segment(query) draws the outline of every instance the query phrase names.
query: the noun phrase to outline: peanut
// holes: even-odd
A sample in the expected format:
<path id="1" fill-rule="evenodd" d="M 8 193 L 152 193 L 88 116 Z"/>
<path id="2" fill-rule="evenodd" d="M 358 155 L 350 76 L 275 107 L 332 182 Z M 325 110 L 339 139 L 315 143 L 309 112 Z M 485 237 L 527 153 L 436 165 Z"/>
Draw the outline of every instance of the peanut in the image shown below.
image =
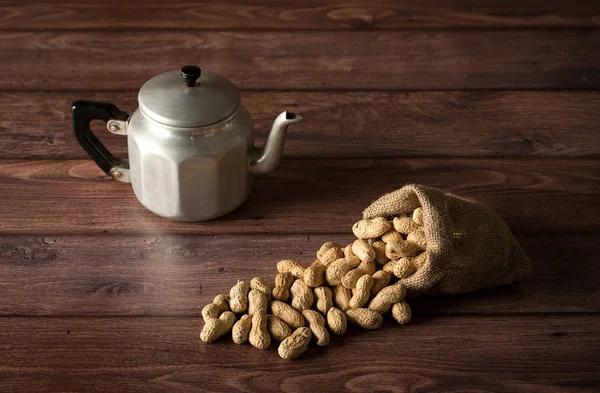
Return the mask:
<path id="1" fill-rule="evenodd" d="M 255 277 L 250 281 L 250 285 L 251 289 L 254 289 L 259 291 L 265 294 L 269 300 L 271 296 L 272 292 L 271 286 L 264 279 L 260 277 Z"/>
<path id="2" fill-rule="evenodd" d="M 302 314 L 308 324 L 311 331 L 313 337 L 317 338 L 317 346 L 324 346 L 328 345 L 330 339 L 329 334 L 325 326 L 325 320 L 323 316 L 317 311 L 311 310 L 304 310 Z"/>
<path id="3" fill-rule="evenodd" d="M 270 334 L 271 338 L 277 341 L 282 341 L 286 338 L 290 336 L 292 332 L 290 327 L 287 324 L 277 317 L 273 315 L 267 315 L 267 330 Z"/>
<path id="4" fill-rule="evenodd" d="M 416 255 L 422 249 L 414 243 L 407 241 L 403 241 L 401 242 L 392 242 L 386 244 L 386 256 L 390 259 L 397 259 L 403 257 L 408 257 Z"/>
<path id="5" fill-rule="evenodd" d="M 348 244 L 343 250 L 343 253 L 345 258 L 354 257 L 355 255 L 352 250 L 352 244 Z"/>
<path id="6" fill-rule="evenodd" d="M 372 275 L 376 270 L 376 266 L 375 261 L 363 260 L 358 267 L 350 271 L 342 278 L 341 282 L 343 286 L 350 289 L 355 287 L 358 279 L 362 276 L 366 274 Z"/>
<path id="7" fill-rule="evenodd" d="M 375 217 L 377 218 L 360 220 L 353 225 L 352 230 L 355 236 L 360 239 L 366 239 L 375 238 L 379 237 L 391 228 L 389 221 L 384 217 Z"/>
<path id="8" fill-rule="evenodd" d="M 421 228 L 414 231 L 407 235 L 407 242 L 409 242 L 413 243 L 417 246 L 422 250 L 425 250 L 427 247 L 427 241 L 424 230 Z"/>
<path id="9" fill-rule="evenodd" d="M 390 280 L 391 280 L 392 274 L 383 270 L 375 272 L 372 276 L 373 280 L 373 284 L 370 291 L 371 296 L 374 296 L 381 291 L 381 290 L 389 284 Z"/>
<path id="10" fill-rule="evenodd" d="M 428 255 L 427 251 L 421 253 L 415 257 L 409 258 L 407 258 L 415 268 L 416 269 L 418 269 L 426 262 Z"/>
<path id="11" fill-rule="evenodd" d="M 302 280 L 297 279 L 291 287 L 290 291 L 292 299 L 291 303 L 292 307 L 301 312 L 304 310 L 308 309 L 313 305 L 314 301 L 314 296 L 311 288 L 306 285 Z"/>
<path id="12" fill-rule="evenodd" d="M 232 338 L 235 344 L 242 344 L 247 341 L 252 327 L 252 316 L 248 315 L 249 314 L 245 314 L 233 325 L 232 332 Z"/>
<path id="13" fill-rule="evenodd" d="M 225 311 L 217 318 L 212 318 L 208 319 L 203 328 L 200 334 L 200 339 L 203 341 L 208 343 L 216 340 L 216 339 L 230 331 L 235 322 L 236 318 L 234 313 L 229 311 Z"/>
<path id="14" fill-rule="evenodd" d="M 316 298 L 316 307 L 321 313 L 326 314 L 331 307 L 333 307 L 332 292 L 330 288 L 326 286 L 322 286 L 316 287 L 313 291 Z"/>
<path id="15" fill-rule="evenodd" d="M 217 318 L 218 318 L 222 311 L 218 305 L 214 303 L 210 303 L 206 305 L 205 305 L 202 310 L 201 312 L 204 322 L 207 322 L 208 319 Z"/>
<path id="16" fill-rule="evenodd" d="M 206 305 L 202 310 L 202 316 L 205 322 L 211 318 L 218 318 L 222 312 L 229 310 L 229 295 L 220 294 L 214 297 L 213 302 Z"/>
<path id="17" fill-rule="evenodd" d="M 289 290 L 294 281 L 294 278 L 290 272 L 286 272 L 284 273 L 280 273 L 276 275 L 275 281 L 275 285 L 272 292 L 273 299 L 279 300 L 284 302 L 288 301 L 290 295 Z"/>
<path id="18" fill-rule="evenodd" d="M 383 318 L 381 314 L 375 311 L 371 310 L 367 308 L 358 308 L 356 309 L 352 309 L 346 310 L 346 314 L 348 321 L 361 327 L 367 329 L 375 329 L 380 328 L 383 322 Z"/>
<path id="19" fill-rule="evenodd" d="M 410 307 L 407 302 L 403 300 L 403 301 L 396 303 L 392 306 L 392 316 L 399 324 L 403 324 L 407 323 L 411 320 L 412 312 Z"/>
<path id="20" fill-rule="evenodd" d="M 343 253 L 339 245 L 333 242 L 325 242 L 317 252 L 317 259 L 322 265 L 327 266 L 336 260 L 343 257 Z"/>
<path id="21" fill-rule="evenodd" d="M 383 270 L 394 275 L 395 277 L 400 278 L 406 278 L 416 270 L 408 258 L 400 258 L 402 259 L 392 260 L 385 265 L 384 264 Z"/>
<path id="22" fill-rule="evenodd" d="M 269 347 L 271 340 L 271 338 L 267 330 L 267 315 L 265 310 L 260 309 L 253 315 L 252 320 L 252 326 L 249 337 L 249 342 L 255 347 L 259 349 L 265 349 Z"/>
<path id="23" fill-rule="evenodd" d="M 416 270 L 415 266 L 412 264 L 408 258 L 401 258 L 398 262 L 393 268 L 393 272 L 392 273 L 398 278 L 405 278 L 413 274 Z"/>
<path id="24" fill-rule="evenodd" d="M 357 239 L 357 240 L 353 242 L 352 248 L 352 252 L 362 261 L 368 260 L 369 261 L 374 261 L 376 255 L 375 251 L 369 243 L 365 240 L 361 239 Z"/>
<path id="25" fill-rule="evenodd" d="M 232 287 L 230 291 L 230 301 L 229 306 L 232 312 L 237 313 L 241 313 L 246 311 L 248 307 L 248 294 L 250 290 L 250 286 L 244 281 L 238 280 L 237 284 Z"/>
<path id="26" fill-rule="evenodd" d="M 390 230 L 383 235 L 382 234 L 381 240 L 385 243 L 401 243 L 404 239 L 400 233 L 393 229 L 390 229 Z"/>
<path id="27" fill-rule="evenodd" d="M 348 309 L 350 300 L 352 296 L 352 293 L 350 289 L 348 289 L 341 285 L 333 287 L 333 294 L 334 302 L 338 308 L 344 311 Z"/>
<path id="28" fill-rule="evenodd" d="M 346 273 L 352 269 L 356 268 L 362 261 L 357 257 L 345 257 L 337 260 L 327 267 L 326 274 L 325 273 L 326 280 L 330 286 L 335 286 L 340 284 L 342 278 Z"/>
<path id="29" fill-rule="evenodd" d="M 371 310 L 376 311 L 383 314 L 390 310 L 392 305 L 403 300 L 406 294 L 405 290 L 402 286 L 398 285 L 391 285 L 382 289 L 371 301 L 368 307 Z"/>
<path id="30" fill-rule="evenodd" d="M 308 348 L 312 335 L 310 329 L 306 327 L 300 327 L 294 331 L 291 336 L 283 340 L 280 344 L 278 348 L 278 353 L 281 358 L 286 359 L 293 359 L 298 357 L 304 353 Z"/>
<path id="31" fill-rule="evenodd" d="M 324 242 L 316 253 L 317 258 L 319 259 L 319 257 L 325 253 L 330 249 L 335 248 L 340 248 L 340 247 L 337 243 L 333 242 Z"/>
<path id="32" fill-rule="evenodd" d="M 356 290 L 350 300 L 349 305 L 350 309 L 355 309 L 363 307 L 367 303 L 369 299 L 370 294 L 370 290 L 373 284 L 373 280 L 371 276 L 366 274 L 361 276 L 356 283 Z"/>
<path id="33" fill-rule="evenodd" d="M 389 272 L 387 273 L 393 274 L 395 266 L 398 264 L 400 260 L 398 259 L 394 259 L 392 260 L 391 260 L 382 267 L 382 271 Z"/>
<path id="34" fill-rule="evenodd" d="M 230 296 L 225 294 L 219 294 L 219 295 L 214 296 L 213 303 L 219 305 L 222 310 L 223 311 L 227 311 L 229 310 L 229 306 Z"/>
<path id="35" fill-rule="evenodd" d="M 412 218 L 404 216 L 400 217 L 395 217 L 393 220 L 393 226 L 396 231 L 402 234 L 407 235 L 411 232 L 417 229 L 419 226 Z"/>
<path id="36" fill-rule="evenodd" d="M 386 243 L 386 249 L 385 251 L 386 257 L 392 260 L 401 258 L 402 256 L 400 253 L 400 251 L 403 246 L 404 240 L 400 241 L 397 241 Z"/>
<path id="37" fill-rule="evenodd" d="M 273 315 L 274 315 L 293 328 L 296 328 L 304 326 L 304 319 L 300 313 L 295 309 L 289 305 L 283 302 L 275 300 L 271 304 L 271 311 Z"/>
<path id="38" fill-rule="evenodd" d="M 386 245 L 383 241 L 377 241 L 372 244 L 372 248 L 374 249 L 375 253 L 375 261 L 378 263 L 383 265 L 383 264 L 387 263 L 389 259 L 387 257 L 385 253 L 385 249 Z"/>
<path id="39" fill-rule="evenodd" d="M 289 272 L 296 278 L 302 278 L 304 272 L 304 268 L 296 262 L 292 260 L 286 259 L 287 260 L 282 260 L 277 263 L 277 269 L 279 273 Z"/>
<path id="40" fill-rule="evenodd" d="M 268 303 L 268 299 L 265 293 L 255 289 L 251 289 L 248 295 L 248 313 L 251 317 L 260 310 L 267 310 Z"/>
<path id="41" fill-rule="evenodd" d="M 319 262 L 325 266 L 327 266 L 336 260 L 344 257 L 344 253 L 341 249 L 336 247 L 337 248 L 331 248 L 320 257 L 318 258 Z"/>
<path id="42" fill-rule="evenodd" d="M 421 207 L 419 207 L 415 209 L 412 214 L 412 218 L 415 223 L 419 225 L 423 225 L 423 211 Z"/>
<path id="43" fill-rule="evenodd" d="M 327 323 L 331 331 L 336 335 L 341 335 L 345 333 L 347 328 L 347 321 L 346 316 L 343 311 L 337 308 L 331 307 L 327 313 Z"/>
<path id="44" fill-rule="evenodd" d="M 326 266 L 319 263 L 314 263 L 304 271 L 303 280 L 309 287 L 316 287 L 320 286 L 324 283 L 325 279 L 325 272 L 327 268 Z"/>

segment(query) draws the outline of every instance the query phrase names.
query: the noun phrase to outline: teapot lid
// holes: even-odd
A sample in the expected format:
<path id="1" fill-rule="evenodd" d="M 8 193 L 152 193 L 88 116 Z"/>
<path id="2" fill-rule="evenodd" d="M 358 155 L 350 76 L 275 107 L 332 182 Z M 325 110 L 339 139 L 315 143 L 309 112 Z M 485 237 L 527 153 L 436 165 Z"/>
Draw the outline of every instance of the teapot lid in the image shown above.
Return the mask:
<path id="1" fill-rule="evenodd" d="M 162 124 L 170 126 L 191 128 L 204 126 L 219 122 L 233 113 L 238 107 L 240 100 L 236 87 L 227 79 L 219 75 L 202 70 L 195 66 L 184 66 L 178 71 L 172 71 L 161 74 L 147 81 L 139 91 L 138 98 L 140 109 L 144 115 Z"/>

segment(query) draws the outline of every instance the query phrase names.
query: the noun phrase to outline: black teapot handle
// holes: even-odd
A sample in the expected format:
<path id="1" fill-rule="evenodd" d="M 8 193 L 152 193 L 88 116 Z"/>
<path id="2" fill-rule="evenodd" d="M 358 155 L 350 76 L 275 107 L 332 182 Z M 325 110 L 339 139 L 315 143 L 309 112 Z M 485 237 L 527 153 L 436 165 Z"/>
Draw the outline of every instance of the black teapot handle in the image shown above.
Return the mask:
<path id="1" fill-rule="evenodd" d="M 120 122 L 127 120 L 129 116 L 126 112 L 120 111 L 115 105 L 108 103 L 80 100 L 72 103 L 72 113 L 74 132 L 78 142 L 102 170 L 107 174 L 116 178 L 124 174 L 115 169 L 123 169 L 128 171 L 129 167 L 127 160 L 121 160 L 114 157 L 91 131 L 90 124 L 92 120 L 101 120 L 107 123 L 111 120 L 116 120 Z M 114 133 L 125 134 L 125 130 L 119 131 L 119 123 L 114 124 L 115 129 Z"/>

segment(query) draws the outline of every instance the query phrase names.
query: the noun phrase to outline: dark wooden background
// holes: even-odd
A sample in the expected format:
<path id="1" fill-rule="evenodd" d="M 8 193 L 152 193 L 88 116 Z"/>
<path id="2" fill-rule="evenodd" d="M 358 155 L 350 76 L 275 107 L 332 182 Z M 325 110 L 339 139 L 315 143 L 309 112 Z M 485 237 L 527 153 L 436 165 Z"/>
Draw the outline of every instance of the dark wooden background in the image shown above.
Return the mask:
<path id="1" fill-rule="evenodd" d="M 104 0 L 100 1 L 0 1 L 0 305 L 0 392 L 152 392 L 249 391 L 456 392 L 597 392 L 600 385 L 600 93 L 600 1 L 524 0 L 381 0 L 340 2 L 249 0 L 226 2 Z M 240 278 L 273 277 L 275 261 L 289 256 L 309 263 L 322 241 L 350 241 L 350 227 L 371 200 L 410 181 L 434 186 L 485 202 L 504 216 L 534 263 L 533 277 L 522 284 L 455 297 L 415 299 L 413 323 L 402 327 L 387 322 L 378 332 L 353 329 L 324 348 L 313 348 L 295 363 L 279 359 L 274 346 L 265 352 L 224 340 L 208 346 L 199 341 L 200 307 Z M 129 186 L 107 178 L 86 156 L 71 134 L 70 103 L 78 98 L 109 101 L 130 112 L 136 108 L 136 91 L 150 77 L 190 62 L 227 76 L 240 88 L 243 100 L 255 118 L 259 143 L 273 118 L 285 108 L 300 113 L 307 119 L 290 129 L 282 166 L 258 184 L 248 202 L 235 212 L 218 220 L 198 224 L 167 221 L 151 214 L 138 204 Z M 125 140 L 96 128 L 108 145 L 121 156 L 126 153 Z"/>

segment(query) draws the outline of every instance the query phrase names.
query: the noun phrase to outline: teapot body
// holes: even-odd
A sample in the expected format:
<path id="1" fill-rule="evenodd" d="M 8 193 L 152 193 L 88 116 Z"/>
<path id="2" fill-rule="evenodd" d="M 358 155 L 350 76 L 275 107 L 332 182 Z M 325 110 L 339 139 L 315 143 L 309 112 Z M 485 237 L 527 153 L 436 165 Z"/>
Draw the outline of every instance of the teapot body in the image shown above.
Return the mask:
<path id="1" fill-rule="evenodd" d="M 180 221 L 203 221 L 226 214 L 243 203 L 251 191 L 252 177 L 265 175 L 276 168 L 282 155 L 286 130 L 290 124 L 300 121 L 302 117 L 286 110 L 275 118 L 263 146 L 255 147 L 253 143 L 254 122 L 241 102 L 237 89 L 229 80 L 217 74 L 202 70 L 196 66 L 184 66 L 178 71 L 169 71 L 156 76 L 145 83 L 138 93 L 139 108 L 132 114 L 121 111 L 113 103 L 79 100 L 72 104 L 73 131 L 80 145 L 106 174 L 121 182 L 131 183 L 136 196 L 143 206 L 159 216 Z M 128 158 L 119 158 L 112 155 L 91 130 L 90 124 L 94 120 L 106 122 L 106 129 L 113 134 L 128 136 Z"/>
<path id="2" fill-rule="evenodd" d="M 131 116 L 127 125 L 127 132 L 129 159 L 129 179 L 138 200 L 149 210 L 160 216 L 176 220 L 191 221 L 207 220 L 228 213 L 243 203 L 250 193 L 252 181 L 248 168 L 253 147 L 253 121 L 244 106 L 240 105 L 231 116 L 215 124 L 198 128 L 171 127 L 158 123 L 147 117 L 138 109 Z"/>

